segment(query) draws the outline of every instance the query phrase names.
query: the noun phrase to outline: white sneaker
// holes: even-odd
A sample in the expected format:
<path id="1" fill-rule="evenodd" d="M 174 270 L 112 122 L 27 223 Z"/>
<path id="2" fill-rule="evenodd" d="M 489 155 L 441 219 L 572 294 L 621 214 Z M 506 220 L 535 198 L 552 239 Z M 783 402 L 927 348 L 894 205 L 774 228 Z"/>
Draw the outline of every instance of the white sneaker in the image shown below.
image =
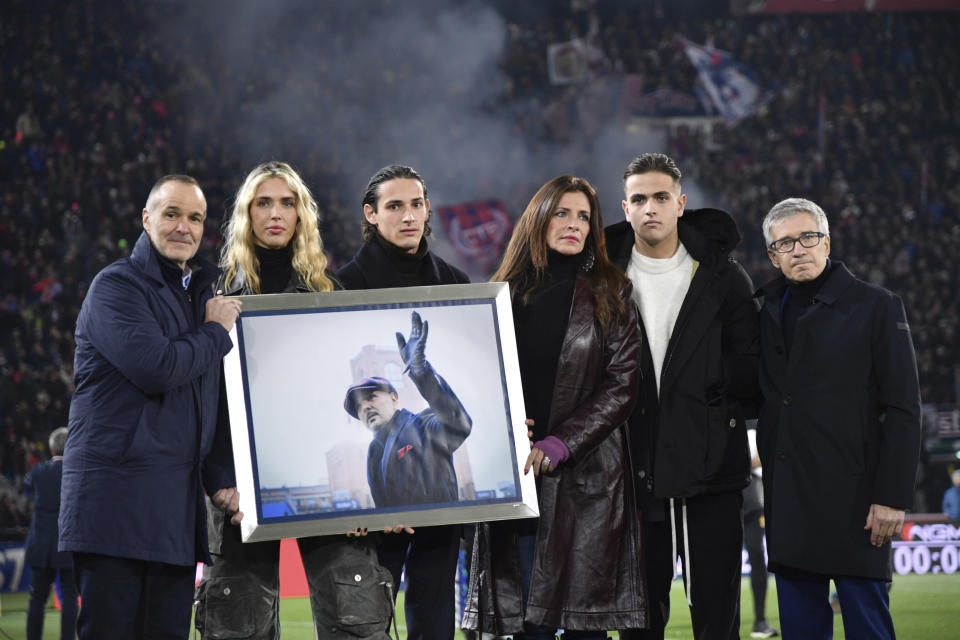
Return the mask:
<path id="1" fill-rule="evenodd" d="M 753 629 L 750 635 L 751 638 L 769 638 L 776 637 L 780 635 L 777 629 L 774 628 L 765 621 L 759 621 L 754 624 Z"/>

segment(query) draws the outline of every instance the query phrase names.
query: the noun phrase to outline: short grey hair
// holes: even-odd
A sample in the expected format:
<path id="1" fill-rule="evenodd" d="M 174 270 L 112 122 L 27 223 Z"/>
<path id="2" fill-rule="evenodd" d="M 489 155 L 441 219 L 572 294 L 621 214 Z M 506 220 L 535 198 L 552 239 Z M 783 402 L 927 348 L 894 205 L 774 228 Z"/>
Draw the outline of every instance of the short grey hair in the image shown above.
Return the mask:
<path id="1" fill-rule="evenodd" d="M 50 436 L 48 444 L 52 456 L 57 456 L 63 455 L 68 431 L 67 427 L 60 427 L 53 431 Z"/>
<path id="2" fill-rule="evenodd" d="M 152 215 L 156 200 L 159 196 L 159 192 L 164 185 L 170 182 L 179 182 L 197 187 L 202 191 L 198 181 L 194 177 L 184 174 L 168 174 L 158 179 L 154 184 L 150 191 L 144 208 Z"/>
<path id="3" fill-rule="evenodd" d="M 772 225 L 800 214 L 805 213 L 812 215 L 817 222 L 819 231 L 829 237 L 829 224 L 825 213 L 821 207 L 812 201 L 801 198 L 789 198 L 779 202 L 772 207 L 765 217 L 762 223 L 762 230 L 766 245 L 769 246 L 773 241 L 770 230 Z"/>

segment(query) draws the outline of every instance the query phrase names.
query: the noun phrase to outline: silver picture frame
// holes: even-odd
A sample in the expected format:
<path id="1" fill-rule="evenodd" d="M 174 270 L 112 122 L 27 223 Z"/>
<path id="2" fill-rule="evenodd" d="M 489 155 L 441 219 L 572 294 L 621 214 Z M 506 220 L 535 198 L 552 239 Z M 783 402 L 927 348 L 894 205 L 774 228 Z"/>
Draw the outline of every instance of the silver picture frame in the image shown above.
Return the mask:
<path id="1" fill-rule="evenodd" d="M 505 282 L 353 291 L 242 296 L 243 310 L 230 336 L 235 346 L 224 359 L 226 392 L 244 542 L 345 533 L 361 527 L 373 531 L 400 524 L 412 527 L 534 517 L 539 516 L 534 477 L 522 472 L 529 449 L 509 289 Z M 457 486 L 457 500 L 423 503 L 412 497 L 409 503 L 378 505 L 371 494 L 367 459 L 376 431 L 347 413 L 344 403 L 349 386 L 374 375 L 388 380 L 397 393 L 397 404 L 417 417 L 434 411 L 413 382 L 400 356 L 397 334 L 410 338 L 414 311 L 428 327 L 425 356 L 470 417 L 469 433 L 452 454 Z M 393 464 L 388 438 L 383 449 L 384 469 Z M 409 449 L 395 452 L 400 460 Z"/>

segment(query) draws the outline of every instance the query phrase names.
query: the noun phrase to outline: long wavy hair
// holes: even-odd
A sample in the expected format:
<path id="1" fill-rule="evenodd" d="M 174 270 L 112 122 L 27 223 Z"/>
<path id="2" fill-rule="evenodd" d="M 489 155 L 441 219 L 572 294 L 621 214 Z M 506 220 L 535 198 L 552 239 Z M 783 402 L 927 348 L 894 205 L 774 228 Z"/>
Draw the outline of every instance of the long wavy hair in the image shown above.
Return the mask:
<path id="1" fill-rule="evenodd" d="M 281 178 L 295 195 L 298 223 L 292 239 L 293 249 L 292 265 L 303 283 L 312 291 L 331 291 L 334 287 L 332 280 L 326 274 L 327 261 L 319 231 L 319 208 L 309 189 L 294 169 L 286 162 L 272 161 L 257 166 L 249 173 L 237 192 L 231 214 L 224 226 L 225 241 L 221 251 L 220 265 L 225 274 L 225 282 L 230 283 L 237 279 L 242 286 L 256 294 L 261 293 L 259 272 L 260 266 L 254 248 L 254 237 L 249 210 L 259 186 L 266 180 L 273 178 Z"/>
<path id="2" fill-rule="evenodd" d="M 590 281 L 596 318 L 604 334 L 625 317 L 627 304 L 618 293 L 626 278 L 609 259 L 607 255 L 601 210 L 595 189 L 586 179 L 568 175 L 561 175 L 551 180 L 540 188 L 528 204 L 514 230 L 501 263 L 491 280 L 508 282 L 513 296 L 521 295 L 526 302 L 530 294 L 542 285 L 548 262 L 547 227 L 563 195 L 570 192 L 581 192 L 586 196 L 590 206 L 590 230 L 584 245 L 584 269 Z"/>

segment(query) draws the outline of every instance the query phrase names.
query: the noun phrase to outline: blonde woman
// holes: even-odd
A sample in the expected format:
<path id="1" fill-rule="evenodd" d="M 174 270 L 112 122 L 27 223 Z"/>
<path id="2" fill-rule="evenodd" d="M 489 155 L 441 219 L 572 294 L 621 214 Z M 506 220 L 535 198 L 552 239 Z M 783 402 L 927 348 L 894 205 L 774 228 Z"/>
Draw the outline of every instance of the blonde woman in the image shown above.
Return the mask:
<path id="1" fill-rule="evenodd" d="M 318 228 L 318 207 L 307 186 L 289 163 L 272 161 L 253 168 L 239 188 L 231 215 L 226 223 L 220 263 L 223 273 L 217 286 L 226 296 L 300 292 L 322 292 L 343 288 L 328 269 Z M 198 589 L 196 625 L 204 638 L 234 638 L 272 640 L 281 637 L 278 614 L 279 578 L 279 540 L 242 544 L 238 524 L 241 514 L 209 509 L 210 552 L 215 564 L 204 568 L 203 580 Z M 378 565 L 375 546 L 366 538 L 335 535 L 297 539 L 309 586 L 317 638 L 341 638 L 348 629 L 351 638 L 384 638 L 392 606 L 389 592 L 382 585 L 391 575 Z M 336 594 L 343 584 L 336 575 L 349 575 L 349 594 Z M 357 594 L 358 584 L 370 585 L 371 594 Z M 354 576 L 363 576 L 363 580 L 354 584 Z"/>
<path id="2" fill-rule="evenodd" d="M 326 269 L 327 263 L 318 227 L 318 207 L 307 186 L 289 164 L 275 161 L 260 165 L 250 172 L 238 191 L 232 212 L 225 225 L 225 241 L 221 252 L 222 288 L 226 295 L 242 295 L 304 291 L 330 291 L 338 287 L 334 275 Z"/>

